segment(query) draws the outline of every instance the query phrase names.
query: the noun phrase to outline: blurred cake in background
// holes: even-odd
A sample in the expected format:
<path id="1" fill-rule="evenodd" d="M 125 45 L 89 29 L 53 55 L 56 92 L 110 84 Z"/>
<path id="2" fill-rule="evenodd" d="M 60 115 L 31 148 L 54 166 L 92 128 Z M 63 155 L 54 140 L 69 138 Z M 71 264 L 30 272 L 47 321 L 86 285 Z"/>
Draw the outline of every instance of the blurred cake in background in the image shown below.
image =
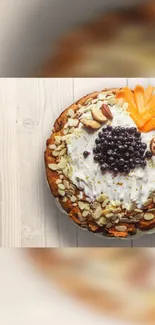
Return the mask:
<path id="1" fill-rule="evenodd" d="M 134 8 L 120 11 L 110 12 L 99 17 L 90 23 L 76 29 L 66 36 L 58 43 L 54 58 L 53 57 L 49 60 L 44 68 L 40 73 L 40 76 L 49 77 L 53 76 L 76 77 L 93 77 L 97 76 L 108 77 L 143 77 L 154 76 L 155 66 L 155 46 L 154 42 L 155 26 L 155 5 L 154 1 Z"/>

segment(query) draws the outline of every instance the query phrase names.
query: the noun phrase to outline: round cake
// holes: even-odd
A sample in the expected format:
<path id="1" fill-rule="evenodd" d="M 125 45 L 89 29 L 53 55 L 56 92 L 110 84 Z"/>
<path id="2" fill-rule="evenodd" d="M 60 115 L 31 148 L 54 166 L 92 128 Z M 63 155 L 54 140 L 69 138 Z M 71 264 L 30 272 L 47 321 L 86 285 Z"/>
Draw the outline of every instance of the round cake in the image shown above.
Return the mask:
<path id="1" fill-rule="evenodd" d="M 40 76 L 50 77 L 48 76 L 85 77 L 102 76 L 117 77 L 135 77 L 140 76 L 144 77 L 153 76 L 155 68 L 155 48 L 154 41 L 155 19 L 155 5 L 154 1 L 145 3 L 132 8 L 126 8 L 126 10 L 119 10 L 112 12 L 111 11 L 95 18 L 83 26 L 73 29 L 71 33 L 63 36 L 62 40 L 58 41 L 54 57 L 52 56 L 48 61 L 46 65 L 41 71 Z"/>
<path id="2" fill-rule="evenodd" d="M 146 233 L 153 232 L 155 227 L 155 102 L 154 87 L 150 86 L 146 89 L 138 84 L 133 91 L 127 87 L 120 89 L 105 89 L 99 92 L 94 92 L 84 97 L 69 107 L 59 116 L 54 125 L 52 133 L 50 137 L 47 141 L 47 147 L 45 153 L 46 174 L 50 188 L 58 204 L 65 213 L 77 224 L 81 227 L 104 236 L 111 237 L 128 238 Z"/>
<path id="3" fill-rule="evenodd" d="M 55 284 L 71 296 L 80 301 L 83 309 L 90 306 L 91 312 L 95 311 L 99 314 L 111 317 L 111 320 L 115 319 L 114 323 L 125 320 L 135 324 L 145 324 L 150 325 L 155 323 L 155 286 L 154 275 L 155 269 L 154 250 L 136 249 L 122 249 L 118 248 L 104 249 L 99 248 L 75 249 L 32 249 L 28 252 L 39 268 L 55 286 Z"/>

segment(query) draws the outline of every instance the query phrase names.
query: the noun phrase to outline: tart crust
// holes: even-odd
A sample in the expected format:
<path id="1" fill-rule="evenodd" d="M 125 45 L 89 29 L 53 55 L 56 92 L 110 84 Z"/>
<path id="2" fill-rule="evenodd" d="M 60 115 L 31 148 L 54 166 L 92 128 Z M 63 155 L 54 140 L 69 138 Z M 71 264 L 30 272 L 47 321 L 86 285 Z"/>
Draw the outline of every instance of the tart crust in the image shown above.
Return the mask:
<path id="1" fill-rule="evenodd" d="M 83 105 L 91 98 L 92 100 L 97 98 L 97 97 L 101 92 L 96 91 L 83 97 L 63 111 L 61 115 L 57 119 L 54 124 L 53 132 L 50 137 L 47 141 L 47 146 L 46 150 L 44 154 L 46 171 L 47 178 L 50 189 L 53 195 L 57 200 L 63 209 L 68 215 L 71 220 L 79 226 L 92 232 L 106 237 L 121 238 L 133 238 L 142 235 L 146 233 L 154 232 L 155 224 L 155 206 L 154 199 L 148 198 L 148 204 L 147 204 L 141 208 L 144 217 L 135 222 L 122 222 L 117 226 L 112 224 L 110 228 L 105 225 L 99 226 L 96 222 L 92 216 L 92 212 L 87 213 L 83 218 L 82 214 L 83 208 L 79 207 L 80 206 L 76 203 L 80 201 L 88 206 L 88 201 L 83 191 L 83 198 L 78 201 L 77 199 L 79 196 L 81 191 L 75 185 L 70 183 L 72 188 L 70 195 L 66 199 L 65 193 L 63 189 L 59 188 L 59 181 L 62 174 L 57 170 L 52 170 L 49 166 L 57 163 L 59 158 L 51 154 L 51 148 L 55 143 L 55 137 L 61 137 L 65 135 L 63 133 L 65 125 L 68 120 L 68 113 L 71 109 L 75 114 L 79 109 L 79 105 Z M 105 89 L 101 91 L 111 94 L 110 93 L 115 95 L 120 89 L 116 88 L 111 89 Z M 144 215 L 148 212 L 154 215 L 154 218 L 151 220 L 145 220 Z M 131 217 L 133 211 L 125 211 L 124 217 Z M 63 182 L 65 181 L 70 182 L 67 177 L 63 174 Z M 118 230 L 119 225 L 123 227 Z M 75 199 L 71 199 L 72 196 Z"/>

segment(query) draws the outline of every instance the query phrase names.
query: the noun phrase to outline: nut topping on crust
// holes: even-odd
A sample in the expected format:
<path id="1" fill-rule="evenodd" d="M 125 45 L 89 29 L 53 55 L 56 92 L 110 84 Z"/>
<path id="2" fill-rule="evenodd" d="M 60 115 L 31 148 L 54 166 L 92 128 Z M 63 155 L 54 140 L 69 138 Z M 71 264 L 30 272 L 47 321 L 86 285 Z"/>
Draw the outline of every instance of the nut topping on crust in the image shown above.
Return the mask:
<path id="1" fill-rule="evenodd" d="M 101 108 L 102 112 L 104 115 L 106 117 L 111 120 L 113 119 L 113 116 L 110 109 L 108 105 L 104 104 L 103 104 Z"/>
<path id="2" fill-rule="evenodd" d="M 96 109 L 95 105 L 92 109 L 92 115 L 95 121 L 96 119 L 97 122 L 104 123 L 108 120 L 107 119 L 102 113 L 101 110 Z"/>
<path id="3" fill-rule="evenodd" d="M 153 155 L 155 156 L 155 137 L 154 137 L 151 142 L 150 144 L 150 148 Z"/>
<path id="4" fill-rule="evenodd" d="M 99 129 L 101 126 L 101 124 L 96 121 L 92 120 L 85 119 L 81 119 L 82 124 L 87 128 L 93 130 Z"/>

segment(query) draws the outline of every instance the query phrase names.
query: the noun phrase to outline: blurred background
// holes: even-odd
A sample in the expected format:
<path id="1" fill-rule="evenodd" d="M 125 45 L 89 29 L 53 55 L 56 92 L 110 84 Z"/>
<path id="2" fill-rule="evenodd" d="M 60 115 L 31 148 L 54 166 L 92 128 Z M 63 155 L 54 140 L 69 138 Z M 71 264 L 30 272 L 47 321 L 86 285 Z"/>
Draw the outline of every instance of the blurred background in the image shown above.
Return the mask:
<path id="1" fill-rule="evenodd" d="M 155 286 L 155 265 L 154 261 L 155 253 L 154 249 L 79 249 L 64 249 L 60 250 L 54 249 L 14 250 L 0 249 L 0 323 L 4 325 L 51 324 L 69 324 L 110 325 L 118 325 L 144 324 L 148 325 L 154 324 Z M 127 321 L 121 321 L 123 314 Z M 133 321 L 137 320 L 136 319 L 141 321 L 137 323 Z M 76 298 L 71 297 L 77 293 Z M 127 319 L 134 320 L 130 323 Z M 123 299 L 119 299 L 123 295 Z"/>
<path id="2" fill-rule="evenodd" d="M 101 76 L 135 77 L 139 76 L 146 77 L 153 76 L 155 69 L 154 57 L 155 53 L 154 39 L 155 23 L 155 8 L 154 1 L 142 0 L 81 0 L 77 1 L 73 0 L 29 0 L 25 1 L 17 0 L 0 0 L 0 19 L 1 23 L 0 38 L 0 76 L 6 77 L 47 76 Z M 132 10 L 136 6 L 141 6 L 147 3 L 147 8 Z M 81 30 L 81 26 L 87 26 L 87 22 L 89 27 L 86 33 Z M 125 8 L 125 19 L 122 12 Z M 110 11 L 114 12 L 111 17 Z M 102 23 L 105 19 L 106 23 Z M 64 42 L 60 42 L 63 38 Z"/>

